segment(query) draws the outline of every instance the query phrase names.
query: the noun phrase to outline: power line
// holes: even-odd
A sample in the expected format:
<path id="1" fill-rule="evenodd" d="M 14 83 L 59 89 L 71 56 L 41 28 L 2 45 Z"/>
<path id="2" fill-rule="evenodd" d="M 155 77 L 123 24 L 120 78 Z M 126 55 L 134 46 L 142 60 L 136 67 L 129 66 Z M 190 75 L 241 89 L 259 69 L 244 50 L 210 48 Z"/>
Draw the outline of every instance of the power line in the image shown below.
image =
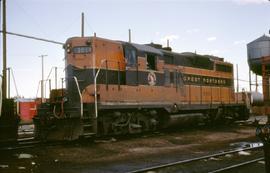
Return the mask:
<path id="1" fill-rule="evenodd" d="M 31 39 L 41 41 L 52 43 L 62 45 L 63 47 L 64 43 L 52 40 L 44 39 L 45 38 L 40 38 L 32 36 L 25 35 L 11 32 L 6 32 L 6 34 L 17 36 Z M 3 33 L 2 29 L 0 32 L 1 33 Z"/>
<path id="2" fill-rule="evenodd" d="M 23 6 L 20 2 L 16 0 L 17 1 L 13 3 L 16 4 L 26 16 L 28 20 L 29 18 L 30 20 L 29 19 L 30 23 L 35 24 L 32 26 L 35 26 L 37 30 L 39 30 L 41 34 L 45 36 L 45 37 L 49 34 L 46 32 L 47 31 L 43 29 L 44 27 L 43 28 L 41 24 L 43 23 L 37 22 L 40 20 L 36 20 L 38 19 L 34 17 L 36 16 L 32 14 L 28 11 Z"/>
<path id="3" fill-rule="evenodd" d="M 17 96 L 18 98 L 19 96 L 19 94 L 16 82 L 14 73 L 12 68 L 9 69 L 11 69 L 11 73 L 13 80 L 13 81 L 15 88 Z"/>
<path id="4" fill-rule="evenodd" d="M 86 23 L 90 30 L 92 30 L 92 32 L 96 32 L 95 31 L 91 25 L 90 26 L 90 22 L 89 24 L 87 19 L 86 17 L 85 22 Z"/>
<path id="5" fill-rule="evenodd" d="M 38 94 L 41 82 L 41 79 L 38 84 L 36 96 L 36 98 L 38 98 Z"/>
<path id="6" fill-rule="evenodd" d="M 68 31 L 74 27 L 76 23 L 76 27 L 77 25 L 77 23 L 75 22 L 79 21 L 79 20 L 78 16 L 73 16 L 73 18 L 71 18 L 67 21 L 71 22 L 65 26 L 64 25 L 64 29 L 60 32 L 58 31 L 52 35 L 55 36 L 59 36 L 59 34 L 64 35 L 66 35 Z"/>

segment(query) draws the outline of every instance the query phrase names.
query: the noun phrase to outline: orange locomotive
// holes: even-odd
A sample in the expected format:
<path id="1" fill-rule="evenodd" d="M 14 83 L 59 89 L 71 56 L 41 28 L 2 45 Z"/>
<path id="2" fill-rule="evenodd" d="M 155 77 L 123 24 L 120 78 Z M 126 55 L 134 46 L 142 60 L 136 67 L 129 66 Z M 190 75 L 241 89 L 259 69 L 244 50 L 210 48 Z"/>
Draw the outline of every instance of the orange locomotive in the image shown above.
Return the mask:
<path id="1" fill-rule="evenodd" d="M 172 52 L 170 47 L 161 48 L 163 46 L 152 43 L 145 45 L 119 41 L 115 41 L 96 37 L 75 37 L 67 40 L 64 47 L 65 51 L 66 73 L 66 89 L 52 90 L 50 97 L 50 101 L 41 105 L 38 110 L 38 115 L 35 119 L 36 131 L 36 137 L 49 140 L 74 140 L 81 136 L 94 135 L 102 135 L 136 133 L 163 128 L 183 120 L 182 118 L 199 117 L 208 122 L 217 122 L 226 119 L 246 119 L 249 115 L 249 110 L 244 102 L 240 102 L 235 99 L 233 75 L 233 65 L 224 61 L 222 58 L 211 56 L 204 56 L 192 53 L 178 53 Z"/>

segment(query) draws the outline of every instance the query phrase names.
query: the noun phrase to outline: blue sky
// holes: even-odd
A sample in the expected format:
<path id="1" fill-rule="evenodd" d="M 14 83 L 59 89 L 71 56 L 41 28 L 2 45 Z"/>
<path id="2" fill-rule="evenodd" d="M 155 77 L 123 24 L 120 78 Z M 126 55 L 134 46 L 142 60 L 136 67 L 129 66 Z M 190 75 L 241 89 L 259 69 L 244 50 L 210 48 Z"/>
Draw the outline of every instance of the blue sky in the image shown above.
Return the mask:
<path id="1" fill-rule="evenodd" d="M 80 35 L 80 22 L 81 12 L 85 12 L 85 35 L 91 35 L 96 32 L 97 36 L 117 40 L 128 40 L 128 29 L 132 29 L 132 42 L 141 43 L 146 43 L 153 42 L 165 45 L 167 38 L 171 39 L 170 44 L 174 51 L 181 52 L 196 52 L 200 54 L 209 54 L 224 57 L 226 61 L 239 65 L 239 75 L 241 79 L 248 80 L 248 67 L 246 59 L 246 44 L 264 34 L 268 34 L 270 27 L 270 2 L 266 0 L 151 0 L 75 0 L 48 0 L 44 1 L 40 0 L 13 0 L 7 2 L 7 31 L 14 32 L 64 42 L 67 38 Z M 38 56 L 42 54 L 48 55 L 45 59 L 45 77 L 53 66 L 64 67 L 64 53 L 62 47 L 58 45 L 31 40 L 14 36 L 8 36 L 8 66 L 13 68 L 20 95 L 27 97 L 35 97 L 37 92 L 38 82 L 41 78 L 41 61 Z M 241 82 L 240 87 L 248 88 L 246 82 Z M 63 76 L 63 68 L 61 71 L 57 76 Z M 15 95 L 13 84 L 11 94 Z"/>

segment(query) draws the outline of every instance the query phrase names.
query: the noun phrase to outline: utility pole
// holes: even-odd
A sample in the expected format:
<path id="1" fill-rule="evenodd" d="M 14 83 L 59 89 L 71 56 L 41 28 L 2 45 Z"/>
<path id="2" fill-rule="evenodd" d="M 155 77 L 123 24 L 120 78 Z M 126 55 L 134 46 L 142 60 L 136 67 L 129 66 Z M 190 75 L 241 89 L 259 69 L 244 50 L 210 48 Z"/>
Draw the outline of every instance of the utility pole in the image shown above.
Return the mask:
<path id="1" fill-rule="evenodd" d="M 8 68 L 7 67 L 8 75 L 8 86 L 7 84 L 8 88 L 7 86 L 8 94 L 7 98 L 10 98 L 10 88 L 11 90 L 10 83 L 10 70 L 12 69 Z"/>
<path id="2" fill-rule="evenodd" d="M 55 67 L 55 89 L 57 89 L 57 67 Z"/>
<path id="3" fill-rule="evenodd" d="M 7 52 L 6 43 L 6 0 L 1 1 L 3 2 L 3 17 L 2 21 L 3 20 L 2 26 L 3 42 L 3 74 L 2 91 L 2 95 L 3 99 L 6 99 L 7 97 L 7 68 L 6 69 L 7 62 L 6 58 L 7 55 L 6 50 Z"/>
<path id="4" fill-rule="evenodd" d="M 42 67 L 42 73 L 41 88 L 41 101 L 43 104 L 44 98 L 44 57 L 49 56 L 47 55 L 41 55 L 38 57 L 41 57 L 42 65 L 41 63 Z"/>

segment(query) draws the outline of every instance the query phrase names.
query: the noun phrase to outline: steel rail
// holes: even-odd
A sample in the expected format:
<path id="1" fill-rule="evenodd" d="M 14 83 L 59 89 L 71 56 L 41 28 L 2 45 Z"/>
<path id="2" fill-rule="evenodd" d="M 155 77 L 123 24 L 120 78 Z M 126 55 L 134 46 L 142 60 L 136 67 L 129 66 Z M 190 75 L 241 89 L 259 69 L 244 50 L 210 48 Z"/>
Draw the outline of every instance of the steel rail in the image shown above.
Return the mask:
<path id="1" fill-rule="evenodd" d="M 73 143 L 81 142 L 80 140 L 78 141 L 46 141 L 35 140 L 34 137 L 28 137 L 26 138 L 22 138 L 17 140 L 17 142 L 9 143 L 4 144 L 0 145 L 0 151 L 4 151 L 13 150 L 22 149 L 38 147 L 45 146 L 49 146 L 64 145 L 75 144 Z M 84 135 L 81 136 L 84 137 L 88 137 L 90 136 Z"/>
<path id="2" fill-rule="evenodd" d="M 16 143 L 9 146 L 7 146 L 5 145 L 0 147 L 0 151 L 9 150 L 23 149 L 28 148 L 32 148 L 43 142 L 31 139 L 30 140 L 26 139 L 28 140 L 23 140 L 19 141 Z"/>
<path id="3" fill-rule="evenodd" d="M 17 143 L 10 146 L 6 146 L 0 147 L 0 151 L 4 151 L 13 150 L 22 149 L 38 147 L 45 147 L 50 146 L 65 145 L 74 144 L 74 141 L 46 141 L 48 142 L 44 141 L 42 141 L 31 139 L 33 140 L 18 141 Z"/>
<path id="4" fill-rule="evenodd" d="M 213 157 L 217 157 L 222 156 L 229 154 L 233 154 L 241 151 L 245 151 L 259 149 L 263 147 L 264 146 L 257 146 L 255 147 L 251 147 L 240 149 L 229 151 L 213 154 L 199 157 L 195 158 L 188 159 L 175 162 L 171 163 L 164 164 L 150 167 L 146 168 L 139 169 L 134 171 L 130 171 L 126 173 L 140 173 L 144 172 L 153 171 L 159 169 L 165 168 L 167 167 L 174 166 L 186 163 L 188 163 L 201 160 L 206 159 Z"/>
<path id="5" fill-rule="evenodd" d="M 251 160 L 244 162 L 233 165 L 227 167 L 221 168 L 213 171 L 207 172 L 210 173 L 216 173 L 230 170 L 241 167 L 247 165 L 260 161 L 264 160 L 264 157 L 260 157 L 262 158 L 256 158 L 258 159 Z"/>

